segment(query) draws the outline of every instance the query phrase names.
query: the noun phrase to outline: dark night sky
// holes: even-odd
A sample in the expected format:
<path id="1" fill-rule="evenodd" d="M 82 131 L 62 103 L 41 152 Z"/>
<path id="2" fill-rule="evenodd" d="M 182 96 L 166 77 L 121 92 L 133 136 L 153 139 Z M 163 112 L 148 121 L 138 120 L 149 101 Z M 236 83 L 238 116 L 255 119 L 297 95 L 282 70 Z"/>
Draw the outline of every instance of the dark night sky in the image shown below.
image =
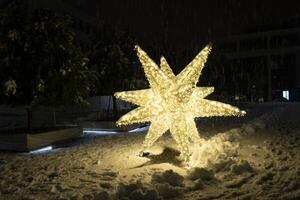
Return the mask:
<path id="1" fill-rule="evenodd" d="M 151 40 L 155 40 L 159 42 L 166 41 L 169 45 L 182 46 L 197 42 L 202 43 L 207 41 L 209 36 L 224 36 L 241 32 L 246 32 L 252 29 L 260 29 L 260 27 L 267 27 L 273 24 L 275 25 L 280 24 L 285 21 L 294 19 L 300 15 L 300 0 L 287 0 L 283 1 L 271 0 L 200 0 L 127 0 L 111 0 L 109 1 L 98 1 L 98 9 L 100 14 L 100 18 L 108 23 L 110 23 L 121 29 L 128 30 L 133 33 L 136 37 L 146 42 Z"/>

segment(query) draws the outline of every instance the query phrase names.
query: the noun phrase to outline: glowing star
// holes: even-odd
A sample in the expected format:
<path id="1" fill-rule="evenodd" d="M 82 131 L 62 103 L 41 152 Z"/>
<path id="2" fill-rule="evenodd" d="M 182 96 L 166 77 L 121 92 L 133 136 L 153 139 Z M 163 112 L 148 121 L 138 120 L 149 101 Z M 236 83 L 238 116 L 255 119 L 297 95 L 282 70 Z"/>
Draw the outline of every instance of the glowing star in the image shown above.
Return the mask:
<path id="1" fill-rule="evenodd" d="M 189 147 L 191 143 L 199 142 L 201 140 L 196 127 L 194 119 L 196 117 L 229 116 L 234 115 L 241 116 L 246 113 L 233 106 L 215 101 L 203 99 L 214 91 L 214 87 L 195 87 L 200 75 L 212 47 L 209 43 L 185 68 L 176 77 L 163 56 L 160 61 L 160 67 L 138 46 L 136 46 L 137 54 L 142 65 L 146 76 L 149 82 L 151 88 L 142 90 L 119 92 L 115 92 L 115 97 L 138 105 L 139 107 L 124 115 L 117 121 L 117 125 L 126 125 L 136 123 L 151 122 L 151 125 L 143 143 L 143 152 L 150 148 L 156 140 L 169 130 L 176 142 L 181 152 L 181 157 L 187 162 L 189 161 L 190 153 Z"/>

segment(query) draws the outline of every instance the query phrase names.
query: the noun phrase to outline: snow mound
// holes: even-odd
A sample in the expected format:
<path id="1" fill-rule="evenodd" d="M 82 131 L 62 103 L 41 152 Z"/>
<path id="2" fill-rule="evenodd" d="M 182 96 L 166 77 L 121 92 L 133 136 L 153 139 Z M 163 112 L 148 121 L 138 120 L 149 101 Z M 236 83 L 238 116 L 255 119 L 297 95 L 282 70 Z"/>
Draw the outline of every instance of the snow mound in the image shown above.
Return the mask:
<path id="1" fill-rule="evenodd" d="M 251 124 L 247 124 L 245 125 L 244 125 L 242 129 L 243 129 L 243 134 L 247 135 L 248 134 L 249 135 L 254 134 L 256 130 L 255 131 L 255 127 Z"/>
<path id="2" fill-rule="evenodd" d="M 237 175 L 247 172 L 252 172 L 253 170 L 253 169 L 249 163 L 248 161 L 244 160 L 239 160 L 241 161 L 237 161 L 237 163 L 231 165 L 230 169 L 233 174 L 237 174 Z"/>
<path id="3" fill-rule="evenodd" d="M 109 192 L 103 191 L 99 193 L 94 196 L 94 200 L 111 200 L 112 199 L 108 193 Z"/>
<path id="4" fill-rule="evenodd" d="M 138 182 L 135 183 L 128 183 L 130 184 L 119 183 L 119 184 L 116 189 L 116 194 L 119 198 L 124 197 L 129 197 L 133 191 L 138 190 L 142 188 L 142 183 Z"/>
<path id="5" fill-rule="evenodd" d="M 230 188 L 239 188 L 243 185 L 247 183 L 252 177 L 252 175 L 248 175 L 246 176 L 239 176 L 235 178 L 233 178 L 229 181 L 224 184 L 225 187 Z"/>
<path id="6" fill-rule="evenodd" d="M 184 191 L 183 186 L 184 188 L 183 180 L 184 182 L 184 177 L 180 175 L 172 170 L 168 170 L 161 173 L 159 172 L 157 172 L 152 175 L 152 179 L 151 181 L 152 183 L 155 187 L 160 196 L 167 199 L 170 198 L 179 197 L 183 195 Z"/>
<path id="7" fill-rule="evenodd" d="M 263 130 L 267 128 L 266 122 L 265 122 L 266 120 L 265 119 L 257 118 L 252 121 L 248 123 L 243 125 L 241 129 L 241 134 L 244 135 L 252 135 L 257 133 L 258 131 Z M 263 117 L 267 118 L 266 116 Z"/>
<path id="8" fill-rule="evenodd" d="M 188 179 L 193 180 L 201 179 L 202 180 L 209 181 L 213 179 L 214 179 L 214 174 L 212 170 L 209 170 L 204 168 L 200 168 L 196 167 L 196 168 L 191 169 L 187 176 Z"/>
<path id="9" fill-rule="evenodd" d="M 210 165 L 211 169 L 212 169 L 216 172 L 227 171 L 229 171 L 230 167 L 235 163 L 236 163 L 236 159 L 235 161 L 234 159 L 229 157 L 225 158 L 222 155 L 220 158 L 215 161 L 215 162 Z"/>
<path id="10" fill-rule="evenodd" d="M 256 130 L 262 130 L 266 128 L 266 125 L 264 121 L 257 119 L 258 120 L 254 120 L 252 123 Z"/>
<path id="11" fill-rule="evenodd" d="M 192 184 L 190 188 L 190 190 L 194 191 L 195 190 L 200 190 L 204 189 L 205 185 L 201 179 L 199 178 L 200 179 L 195 180 Z"/>
<path id="12" fill-rule="evenodd" d="M 157 192 L 158 190 L 159 195 L 166 199 L 173 198 L 178 197 L 176 198 L 183 196 L 184 192 L 184 188 L 176 186 L 173 186 L 167 183 L 159 183 L 155 185 Z"/>
<path id="13" fill-rule="evenodd" d="M 227 162 L 226 160 L 230 157 L 234 157 L 236 156 L 239 145 L 238 141 L 239 135 L 239 130 L 233 130 L 226 133 L 221 133 L 214 136 L 210 139 L 206 141 L 201 144 L 196 144 L 192 147 L 192 151 L 193 153 L 191 157 L 190 167 L 211 167 L 216 164 L 222 163 L 223 162 Z"/>
<path id="14" fill-rule="evenodd" d="M 180 175 L 172 170 L 168 170 L 162 173 L 157 172 L 152 175 L 152 183 L 167 183 L 171 185 L 172 186 L 183 186 L 183 182 L 184 178 Z"/>
<path id="15" fill-rule="evenodd" d="M 160 200 L 161 198 L 156 190 L 152 188 L 149 188 L 142 184 L 142 183 L 138 181 L 135 183 L 128 183 L 130 184 L 119 183 L 116 190 L 116 197 L 119 199 L 140 200 Z"/>

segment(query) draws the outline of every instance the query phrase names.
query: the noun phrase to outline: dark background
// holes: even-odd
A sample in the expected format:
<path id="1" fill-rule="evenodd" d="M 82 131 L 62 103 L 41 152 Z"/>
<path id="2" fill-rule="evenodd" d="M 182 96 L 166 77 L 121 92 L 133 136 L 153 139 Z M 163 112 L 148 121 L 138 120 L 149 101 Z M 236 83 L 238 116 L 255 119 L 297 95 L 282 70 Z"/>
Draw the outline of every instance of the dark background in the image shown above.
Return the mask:
<path id="1" fill-rule="evenodd" d="M 300 3 L 296 0 L 279 1 L 265 0 L 251 0 L 247 1 L 243 0 L 211 0 L 209 1 L 197 0 L 184 1 L 180 0 L 147 0 L 141 1 L 137 0 L 123 1 L 113 0 L 111 1 L 99 1 L 94 5 L 97 5 L 99 18 L 120 28 L 131 32 L 139 38 L 141 42 L 164 41 L 169 45 L 178 48 L 186 48 L 191 45 L 202 44 L 213 37 L 269 29 L 293 23 L 299 23 Z M 88 5 L 88 0 L 84 2 Z"/>
<path id="2" fill-rule="evenodd" d="M 283 91 L 289 91 L 290 100 L 298 101 L 300 96 L 300 3 L 296 0 L 277 1 L 267 0 L 211 0 L 207 1 L 199 0 L 109 0 L 105 1 L 87 0 L 23 0 L 0 0 L 0 9 L 4 9 L 12 4 L 24 4 L 24 11 L 29 13 L 37 9 L 48 9 L 60 14 L 67 14 L 72 16 L 74 30 L 76 35 L 76 43 L 90 60 L 90 66 L 96 66 L 98 73 L 102 71 L 105 62 L 110 68 L 110 74 L 106 74 L 111 80 L 107 78 L 100 81 L 99 87 L 103 87 L 102 91 L 94 94 L 106 93 L 111 95 L 115 91 L 128 88 L 133 89 L 128 86 L 120 88 L 115 88 L 123 83 L 117 81 L 128 78 L 127 82 L 133 82 L 136 78 L 145 82 L 140 66 L 136 64 L 136 57 L 133 50 L 135 44 L 139 44 L 158 64 L 160 56 L 165 56 L 175 73 L 180 72 L 208 42 L 212 42 L 214 46 L 203 75 L 200 81 L 201 85 L 214 85 L 218 96 L 225 96 L 232 101 L 237 96 L 245 101 L 258 101 L 259 97 L 265 101 L 280 100 Z M 123 48 L 122 53 L 128 56 L 131 63 L 127 66 L 122 63 L 108 61 L 108 55 L 100 53 L 99 47 L 112 46 L 111 43 L 116 43 Z M 117 57 L 111 57 L 112 61 L 116 61 Z M 118 70 L 117 66 L 124 66 Z M 139 85 L 134 88 L 141 88 Z M 116 37 L 111 35 L 121 35 Z"/>

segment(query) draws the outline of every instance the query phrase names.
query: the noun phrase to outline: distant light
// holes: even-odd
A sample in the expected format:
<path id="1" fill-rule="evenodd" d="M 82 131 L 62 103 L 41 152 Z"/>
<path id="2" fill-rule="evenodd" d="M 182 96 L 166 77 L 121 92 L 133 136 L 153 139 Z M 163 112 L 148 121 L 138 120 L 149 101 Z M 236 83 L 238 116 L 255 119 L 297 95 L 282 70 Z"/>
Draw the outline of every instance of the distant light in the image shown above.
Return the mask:
<path id="1" fill-rule="evenodd" d="M 44 153 L 48 151 L 50 151 L 54 148 L 51 146 L 48 146 L 34 150 L 30 151 L 29 153 L 33 154 L 38 153 Z"/>
<path id="2" fill-rule="evenodd" d="M 287 89 L 286 91 L 282 91 L 282 97 L 288 100 L 289 100 L 289 91 Z"/>

